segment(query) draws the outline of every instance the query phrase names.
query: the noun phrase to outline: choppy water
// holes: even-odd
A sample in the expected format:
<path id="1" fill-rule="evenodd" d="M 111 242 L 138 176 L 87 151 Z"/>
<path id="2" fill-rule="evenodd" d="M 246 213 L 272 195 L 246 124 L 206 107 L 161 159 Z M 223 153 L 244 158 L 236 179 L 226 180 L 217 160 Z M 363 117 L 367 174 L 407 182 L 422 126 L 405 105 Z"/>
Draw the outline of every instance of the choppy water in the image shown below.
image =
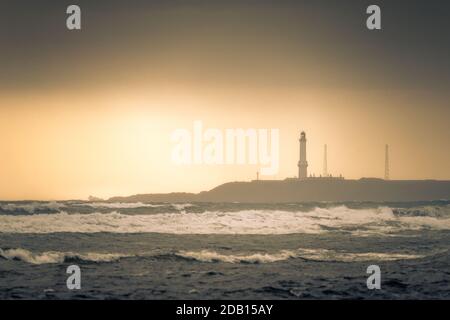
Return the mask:
<path id="1" fill-rule="evenodd" d="M 450 299 L 450 201 L 403 203 L 358 203 L 244 204 L 235 203 L 207 204 L 195 203 L 191 204 L 95 203 L 68 201 L 64 202 L 0 202 L 0 298 L 7 299 L 99 298 L 138 299 L 238 299 L 389 298 Z M 80 265 L 82 272 L 82 290 L 71 291 L 66 288 L 66 268 L 72 264 Z M 367 290 L 367 265 L 378 264 L 382 272 L 382 290 Z"/>

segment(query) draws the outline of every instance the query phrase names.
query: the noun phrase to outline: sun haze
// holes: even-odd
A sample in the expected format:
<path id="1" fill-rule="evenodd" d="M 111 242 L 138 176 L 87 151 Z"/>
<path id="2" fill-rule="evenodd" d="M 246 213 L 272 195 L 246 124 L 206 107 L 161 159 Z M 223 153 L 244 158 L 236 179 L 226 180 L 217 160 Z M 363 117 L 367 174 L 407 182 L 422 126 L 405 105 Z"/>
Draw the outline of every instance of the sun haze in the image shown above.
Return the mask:
<path id="1" fill-rule="evenodd" d="M 383 30 L 369 31 L 365 26 L 365 6 L 355 1 L 352 5 L 326 1 L 303 4 L 293 1 L 245 1 L 228 1 L 224 3 L 205 1 L 134 1 L 79 1 L 83 16 L 83 30 L 69 32 L 65 26 L 65 4 L 51 5 L 49 1 L 29 4 L 24 8 L 12 0 L 0 12 L 0 39 L 2 51 L 0 64 L 0 199 L 62 199 L 85 198 L 90 194 L 102 197 L 154 192 L 198 192 L 228 181 L 255 179 L 256 165 L 200 165 L 178 166 L 171 161 L 171 133 L 178 128 L 192 129 L 194 121 L 201 120 L 204 126 L 224 130 L 228 128 L 274 128 L 280 131 L 280 163 L 278 173 L 264 179 L 281 179 L 297 175 L 298 141 L 301 131 L 307 132 L 309 173 L 322 173 L 323 145 L 328 145 L 328 172 L 351 179 L 363 177 L 384 177 L 384 146 L 390 144 L 391 179 L 450 179 L 449 122 L 450 44 L 441 40 L 449 37 L 448 4 L 437 4 L 432 12 L 421 9 L 421 4 L 412 4 L 408 22 L 401 14 L 403 5 L 415 2 L 388 3 L 383 6 Z M 49 7 L 34 15 L 38 6 Z M 409 21 L 422 21 L 421 25 L 411 25 Z"/>

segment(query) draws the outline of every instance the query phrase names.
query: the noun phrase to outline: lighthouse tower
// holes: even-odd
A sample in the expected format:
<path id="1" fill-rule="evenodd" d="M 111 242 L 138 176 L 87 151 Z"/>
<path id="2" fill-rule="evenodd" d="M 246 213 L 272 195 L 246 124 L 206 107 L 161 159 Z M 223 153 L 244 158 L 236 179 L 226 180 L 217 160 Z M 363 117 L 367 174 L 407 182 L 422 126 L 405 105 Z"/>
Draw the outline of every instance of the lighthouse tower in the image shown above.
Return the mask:
<path id="1" fill-rule="evenodd" d="M 304 131 L 301 131 L 301 136 L 299 140 L 300 144 L 300 158 L 298 163 L 298 167 L 299 171 L 298 178 L 303 180 L 307 178 L 307 170 L 308 164 L 306 160 L 306 135 Z"/>

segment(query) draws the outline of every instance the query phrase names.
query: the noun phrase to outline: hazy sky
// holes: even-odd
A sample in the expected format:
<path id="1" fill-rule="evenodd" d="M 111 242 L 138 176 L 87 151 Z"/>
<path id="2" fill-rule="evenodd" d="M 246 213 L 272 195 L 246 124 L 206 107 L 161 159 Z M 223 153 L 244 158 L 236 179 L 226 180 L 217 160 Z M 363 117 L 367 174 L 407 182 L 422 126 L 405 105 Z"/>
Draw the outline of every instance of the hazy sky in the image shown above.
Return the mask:
<path id="1" fill-rule="evenodd" d="M 450 1 L 337 1 L 228 0 L 224 1 L 136 1 L 44 1 L 0 0 L 0 199 L 52 199 L 85 198 L 90 194 L 104 197 L 139 193 L 207 190 L 223 182 L 254 179 L 257 166 L 176 166 L 170 159 L 173 146 L 169 135 L 177 128 L 192 129 L 193 120 L 201 120 L 206 128 L 280 128 L 280 171 L 273 179 L 295 176 L 297 171 L 299 132 L 304 129 L 307 133 L 309 172 L 320 174 L 322 170 L 323 144 L 328 143 L 328 170 L 334 174 L 342 174 L 347 178 L 384 177 L 384 144 L 390 144 L 391 179 L 450 179 L 449 123 L 450 113 Z M 66 6 L 77 3 L 82 8 L 82 31 L 66 30 Z M 382 31 L 369 31 L 366 27 L 366 7 L 377 3 L 382 9 Z"/>

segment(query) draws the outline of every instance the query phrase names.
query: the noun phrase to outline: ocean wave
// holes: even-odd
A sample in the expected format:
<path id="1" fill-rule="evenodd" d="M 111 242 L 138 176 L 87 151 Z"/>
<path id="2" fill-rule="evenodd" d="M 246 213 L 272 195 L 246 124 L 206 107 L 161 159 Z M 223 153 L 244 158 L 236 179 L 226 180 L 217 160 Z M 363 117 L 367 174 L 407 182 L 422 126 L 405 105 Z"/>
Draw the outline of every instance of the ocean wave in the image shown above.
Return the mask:
<path id="1" fill-rule="evenodd" d="M 190 203 L 175 203 L 170 205 L 177 210 L 181 211 L 189 207 L 191 207 L 196 206 Z"/>
<path id="2" fill-rule="evenodd" d="M 15 213 L 19 213 L 24 212 L 24 213 L 33 214 L 39 212 L 59 212 L 61 209 L 66 207 L 66 205 L 62 203 L 54 202 L 34 202 L 32 203 L 10 203 L 0 204 L 0 211 L 7 212 Z"/>
<path id="3" fill-rule="evenodd" d="M 235 255 L 237 254 L 222 254 L 215 251 L 205 250 L 199 251 L 181 251 L 175 255 L 183 258 L 195 260 L 202 262 L 215 262 L 238 263 L 266 263 L 280 261 L 295 257 L 293 252 L 288 250 L 283 250 L 277 253 L 270 254 L 268 253 L 258 253 Z"/>
<path id="4" fill-rule="evenodd" d="M 21 214 L 31 214 L 54 213 L 58 213 L 63 211 L 70 212 L 76 211 L 83 207 L 88 207 L 94 209 L 98 209 L 102 211 L 106 209 L 111 209 L 128 212 L 133 209 L 140 209 L 145 208 L 154 209 L 152 208 L 161 209 L 158 211 L 174 211 L 169 209 L 174 209 L 178 211 L 182 211 L 189 207 L 193 207 L 196 205 L 189 203 L 153 203 L 131 202 L 57 202 L 54 201 L 50 202 L 18 202 L 10 203 L 0 202 L 0 212 L 20 215 Z"/>
<path id="5" fill-rule="evenodd" d="M 175 252 L 146 252 L 133 254 L 113 253 L 99 253 L 91 252 L 83 253 L 50 251 L 35 253 L 22 248 L 8 249 L 0 249 L 0 257 L 9 260 L 20 261 L 34 265 L 63 263 L 76 261 L 83 262 L 116 262 L 124 258 L 138 257 L 143 258 L 156 258 L 175 257 L 202 262 L 242 263 L 248 264 L 271 263 L 291 259 L 300 258 L 311 261 L 336 262 L 388 261 L 418 259 L 425 257 L 424 255 L 401 253 L 378 253 L 372 252 L 354 253 L 324 249 L 314 249 L 300 248 L 292 250 L 282 250 L 270 253 L 266 252 L 222 253 L 212 250 L 205 249 L 196 251 L 183 250 Z"/>
<path id="6" fill-rule="evenodd" d="M 92 202 L 88 203 L 83 203 L 80 205 L 84 205 L 89 206 L 95 208 L 101 208 L 122 209 L 130 209 L 146 207 L 152 208 L 163 207 L 168 206 L 165 204 L 150 204 L 139 202 L 132 203 L 112 202 L 111 203 L 107 202 Z"/>
<path id="7" fill-rule="evenodd" d="M 117 212 L 80 214 L 76 213 L 71 214 L 63 212 L 53 214 L 17 215 L 0 215 L 0 232 L 7 233 L 57 233 L 61 232 L 88 233 L 106 232 L 115 233 L 152 233 L 185 234 L 291 234 L 299 233 L 316 234 L 336 231 L 349 232 L 358 235 L 395 234 L 402 231 L 413 230 L 450 230 L 450 218 L 440 218 L 428 216 L 406 216 L 396 215 L 391 208 L 385 207 L 369 209 L 351 209 L 344 206 L 330 208 L 319 208 L 306 212 L 297 212 L 274 210 L 246 210 L 235 212 L 209 211 L 200 213 L 192 212 L 187 214 L 183 211 L 171 213 L 160 213 L 149 215 L 128 215 Z"/>
<path id="8" fill-rule="evenodd" d="M 430 205 L 426 206 L 421 206 L 409 208 L 393 208 L 393 213 L 398 216 L 421 217 L 419 216 L 427 217 L 446 218 L 450 218 L 450 205 L 443 205 L 437 206 Z"/>
<path id="9" fill-rule="evenodd" d="M 188 203 L 161 203 L 157 204 L 153 203 L 131 202 L 130 203 L 126 202 L 91 202 L 87 203 L 82 203 L 78 205 L 80 205 L 98 209 L 106 208 L 113 209 L 129 209 L 152 208 L 173 208 L 176 210 L 181 211 L 189 207 L 195 206 L 194 204 Z"/>
<path id="10" fill-rule="evenodd" d="M 273 253 L 265 253 L 233 254 L 222 254 L 215 251 L 206 250 L 196 251 L 180 251 L 177 255 L 187 259 L 191 259 L 202 262 L 215 262 L 238 263 L 268 263 L 286 260 L 293 258 L 300 258 L 312 261 L 354 262 L 369 261 L 388 261 L 412 259 L 417 259 L 425 257 L 421 255 L 398 253 L 377 253 L 373 252 L 361 253 L 353 253 L 338 251 L 323 249 L 308 249 L 301 248 L 294 250 L 283 250 Z"/>
<path id="11" fill-rule="evenodd" d="M 109 262 L 116 261 L 122 258 L 131 257 L 131 255 L 112 253 L 80 253 L 66 252 L 50 251 L 39 253 L 34 253 L 25 249 L 20 248 L 14 249 L 6 249 L 4 250 L 0 248 L 0 257 L 9 260 L 17 260 L 36 265 L 45 264 L 61 263 L 74 260 L 78 261 L 93 262 Z"/>

